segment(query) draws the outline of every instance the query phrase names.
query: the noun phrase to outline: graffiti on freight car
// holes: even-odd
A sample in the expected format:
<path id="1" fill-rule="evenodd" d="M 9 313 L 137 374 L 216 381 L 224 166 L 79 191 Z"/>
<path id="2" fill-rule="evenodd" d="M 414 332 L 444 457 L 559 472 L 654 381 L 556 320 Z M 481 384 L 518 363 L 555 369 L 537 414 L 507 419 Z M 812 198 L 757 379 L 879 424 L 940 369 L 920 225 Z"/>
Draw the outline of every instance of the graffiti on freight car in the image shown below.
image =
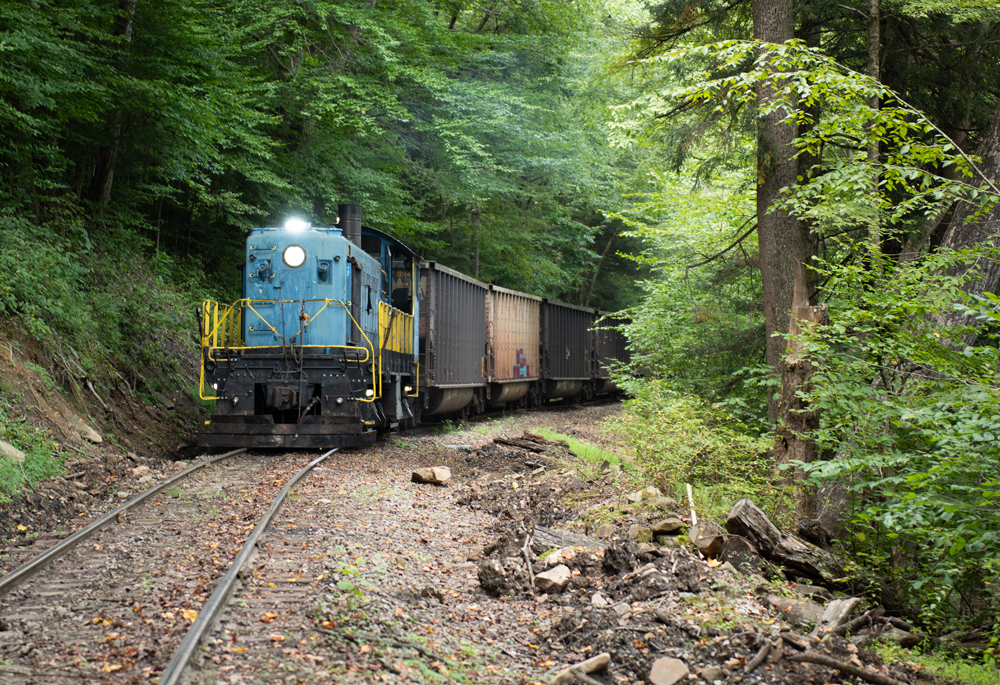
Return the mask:
<path id="1" fill-rule="evenodd" d="M 530 374 L 530 365 L 528 364 L 526 355 L 523 347 L 518 348 L 516 362 L 513 366 L 513 373 L 514 377 L 528 378 Z"/>

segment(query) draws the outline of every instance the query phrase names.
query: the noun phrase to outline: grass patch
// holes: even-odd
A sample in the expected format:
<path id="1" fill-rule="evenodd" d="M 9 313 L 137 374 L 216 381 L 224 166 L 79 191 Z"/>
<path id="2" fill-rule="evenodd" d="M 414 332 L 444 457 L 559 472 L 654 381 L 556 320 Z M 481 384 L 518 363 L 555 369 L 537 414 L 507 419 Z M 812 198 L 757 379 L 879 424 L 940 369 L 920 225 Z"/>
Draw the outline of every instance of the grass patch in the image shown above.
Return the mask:
<path id="1" fill-rule="evenodd" d="M 531 431 L 549 440 L 556 441 L 561 440 L 566 442 L 573 453 L 585 460 L 599 465 L 605 461 L 621 466 L 622 462 L 619 456 L 594 445 L 581 441 L 573 437 L 556 432 L 544 427 L 541 427 Z"/>
<path id="2" fill-rule="evenodd" d="M 542 426 L 532 431 L 549 440 L 556 441 L 561 440 L 566 442 L 573 453 L 583 461 L 574 465 L 581 478 L 588 481 L 601 476 L 604 472 L 603 466 L 606 462 L 613 473 L 618 473 L 629 468 L 628 463 L 622 461 L 618 455 L 591 444 L 567 435 L 556 432 Z"/>
<path id="3" fill-rule="evenodd" d="M 769 454 L 774 439 L 742 423 L 722 406 L 710 404 L 697 397 L 674 391 L 660 380 L 631 379 L 623 382 L 631 397 L 625 404 L 624 411 L 609 422 L 634 451 L 636 464 L 647 485 L 656 485 L 665 494 L 684 504 L 687 500 L 685 484 L 691 483 L 699 516 L 715 520 L 724 520 L 732 506 L 741 498 L 749 497 L 780 527 L 787 527 L 790 500 L 785 488 L 772 482 L 773 464 Z"/>
<path id="4" fill-rule="evenodd" d="M 995 660 L 991 658 L 985 663 L 966 660 L 957 657 L 931 653 L 925 654 L 905 649 L 895 644 L 877 643 L 873 648 L 888 663 L 893 663 L 906 661 L 918 664 L 938 678 L 951 681 L 963 685 L 995 685 L 1000 679 Z"/>
<path id="5" fill-rule="evenodd" d="M 8 501 L 27 484 L 32 487 L 41 481 L 62 474 L 65 470 L 62 461 L 64 457 L 57 452 L 58 444 L 52 440 L 47 432 L 13 416 L 9 398 L 6 394 L 0 395 L 0 438 L 23 452 L 25 456 L 24 464 L 20 464 L 10 457 L 0 456 L 0 501 Z"/>

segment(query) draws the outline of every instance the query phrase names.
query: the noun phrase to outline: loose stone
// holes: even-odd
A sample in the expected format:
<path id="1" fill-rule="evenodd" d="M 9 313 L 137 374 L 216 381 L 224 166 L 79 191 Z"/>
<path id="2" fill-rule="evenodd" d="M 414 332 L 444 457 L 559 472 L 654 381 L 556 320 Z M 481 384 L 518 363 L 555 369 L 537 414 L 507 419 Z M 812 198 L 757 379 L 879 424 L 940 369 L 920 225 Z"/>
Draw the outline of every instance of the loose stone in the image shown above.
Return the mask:
<path id="1" fill-rule="evenodd" d="M 667 657 L 663 657 L 654 662 L 649 675 L 649 680 L 652 685 L 674 685 L 687 677 L 689 673 L 689 669 L 685 663 L 679 659 Z"/>

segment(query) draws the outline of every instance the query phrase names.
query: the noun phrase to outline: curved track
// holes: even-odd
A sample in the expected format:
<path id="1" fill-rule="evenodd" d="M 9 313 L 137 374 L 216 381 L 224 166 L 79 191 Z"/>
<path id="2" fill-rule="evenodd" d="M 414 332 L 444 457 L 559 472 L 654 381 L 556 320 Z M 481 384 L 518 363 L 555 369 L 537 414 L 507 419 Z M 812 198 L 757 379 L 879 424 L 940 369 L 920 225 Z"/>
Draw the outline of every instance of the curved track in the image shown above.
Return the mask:
<path id="1" fill-rule="evenodd" d="M 28 563 L 0 577 L 0 679 L 5 685 L 145 682 L 158 676 L 177 649 L 175 657 L 159 682 L 177 682 L 198 641 L 230 594 L 241 565 L 251 556 L 254 545 L 296 481 L 333 452 L 312 461 L 290 479 L 291 471 L 301 466 L 302 458 L 265 458 L 241 455 L 242 449 L 200 462 L 142 494 L 52 547 Z M 248 536 L 268 504 L 268 515 Z"/>

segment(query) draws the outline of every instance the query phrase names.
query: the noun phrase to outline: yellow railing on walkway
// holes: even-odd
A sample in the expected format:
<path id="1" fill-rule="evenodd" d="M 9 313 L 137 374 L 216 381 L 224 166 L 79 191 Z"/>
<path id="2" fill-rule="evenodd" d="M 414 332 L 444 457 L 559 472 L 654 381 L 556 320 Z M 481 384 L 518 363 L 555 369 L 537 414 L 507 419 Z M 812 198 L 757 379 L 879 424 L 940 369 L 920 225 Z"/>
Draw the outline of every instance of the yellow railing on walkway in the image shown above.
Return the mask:
<path id="1" fill-rule="evenodd" d="M 380 301 L 379 306 L 379 332 L 380 348 L 381 352 L 392 351 L 407 354 L 413 354 L 413 316 Z"/>
<path id="2" fill-rule="evenodd" d="M 242 343 L 242 308 L 236 305 L 222 305 L 218 302 L 206 301 L 202 304 L 201 329 L 202 347 L 221 348 L 241 347 Z"/>
<path id="3" fill-rule="evenodd" d="M 218 396 L 207 396 L 205 386 L 206 369 L 205 364 L 214 360 L 213 353 L 216 349 L 230 352 L 272 348 L 276 345 L 258 346 L 245 346 L 242 337 L 242 320 L 244 308 L 252 311 L 284 344 L 288 344 L 273 325 L 253 306 L 281 304 L 303 305 L 311 303 L 324 303 L 314 315 L 303 320 L 302 327 L 287 340 L 301 338 L 307 327 L 332 305 L 341 307 L 364 337 L 367 346 L 330 345 L 326 344 L 294 345 L 300 348 L 363 350 L 366 356 L 357 363 L 363 364 L 378 357 L 375 346 L 350 312 L 350 308 L 342 301 L 333 299 L 299 300 L 264 300 L 246 298 L 235 301 L 231 306 L 212 301 L 205 301 L 202 306 L 200 331 L 202 348 L 199 391 L 200 398 L 204 400 L 218 400 Z M 374 363 L 371 367 L 373 392 L 379 391 L 371 397 L 354 399 L 364 402 L 373 402 L 380 397 L 379 370 Z"/>
<path id="4" fill-rule="evenodd" d="M 410 355 L 414 355 L 413 342 L 413 316 L 380 301 L 378 315 L 379 343 L 379 365 L 382 369 L 382 355 L 388 351 L 396 352 Z M 406 396 L 413 397 L 417 396 L 417 386 L 414 386 L 414 392 L 405 394 Z M 380 398 L 382 391 L 380 378 L 379 393 Z"/>

